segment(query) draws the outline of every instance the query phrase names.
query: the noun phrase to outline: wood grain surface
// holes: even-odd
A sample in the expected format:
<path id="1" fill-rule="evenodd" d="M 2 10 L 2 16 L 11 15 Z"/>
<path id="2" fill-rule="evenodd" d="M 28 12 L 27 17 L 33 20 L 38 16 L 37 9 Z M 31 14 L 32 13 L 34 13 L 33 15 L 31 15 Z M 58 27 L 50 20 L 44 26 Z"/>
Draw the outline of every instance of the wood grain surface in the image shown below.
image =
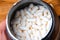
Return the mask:
<path id="1" fill-rule="evenodd" d="M 6 16 L 8 13 L 13 4 L 19 0 L 0 0 L 0 22 L 4 20 L 5 18 L 6 20 Z M 42 0 L 44 1 L 51 5 L 54 9 L 57 15 L 60 16 L 60 0 Z M 60 26 L 57 26 L 55 31 L 55 35 L 57 36 L 52 35 L 54 36 L 52 36 L 53 40 L 59 40 L 60 36 L 59 38 L 60 34 L 60 33 L 59 29 L 60 31 Z"/>
<path id="2" fill-rule="evenodd" d="M 17 1 L 15 0 L 11 0 L 13 1 L 9 0 L 10 1 L 5 0 L 0 0 L 0 22 L 4 20 L 6 17 L 6 16 L 8 13 L 11 7 L 14 3 L 15 2 Z"/>

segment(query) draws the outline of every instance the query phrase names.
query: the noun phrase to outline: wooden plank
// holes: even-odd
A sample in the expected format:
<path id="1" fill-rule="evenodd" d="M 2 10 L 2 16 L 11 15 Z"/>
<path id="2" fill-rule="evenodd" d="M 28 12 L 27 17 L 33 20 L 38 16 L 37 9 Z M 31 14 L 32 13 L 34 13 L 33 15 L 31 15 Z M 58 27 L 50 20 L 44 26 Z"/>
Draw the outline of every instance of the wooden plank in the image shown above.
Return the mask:
<path id="1" fill-rule="evenodd" d="M 11 3 L 13 2 L 4 1 L 0 1 L 0 22 L 5 19 L 7 14 L 9 11 L 9 10 L 14 3 L 15 2 Z"/>

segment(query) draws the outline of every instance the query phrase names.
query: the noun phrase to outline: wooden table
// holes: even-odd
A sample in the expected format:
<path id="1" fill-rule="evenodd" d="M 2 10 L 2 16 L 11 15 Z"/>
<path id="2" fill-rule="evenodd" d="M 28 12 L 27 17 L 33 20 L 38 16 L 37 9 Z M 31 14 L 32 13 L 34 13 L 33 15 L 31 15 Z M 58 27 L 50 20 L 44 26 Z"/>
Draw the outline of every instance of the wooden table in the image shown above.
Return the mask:
<path id="1" fill-rule="evenodd" d="M 4 20 L 5 18 L 6 20 L 6 15 L 8 14 L 9 10 L 15 2 L 19 1 L 17 0 L 0 0 L 0 22 Z M 50 4 L 54 9 L 57 15 L 60 16 L 60 0 L 42 0 Z M 60 31 L 58 31 L 57 36 L 54 38 L 53 36 L 54 40 L 58 40 L 60 35 Z M 60 29 L 56 29 L 56 30 L 60 30 Z M 60 27 L 59 26 L 59 28 L 60 28 Z"/>
<path id="2" fill-rule="evenodd" d="M 9 0 L 11 1 L 2 0 L 4 1 L 0 0 L 0 22 L 4 20 L 5 19 L 7 14 L 8 14 L 9 9 L 10 9 L 14 2 L 15 2 L 17 1 L 13 1 Z"/>

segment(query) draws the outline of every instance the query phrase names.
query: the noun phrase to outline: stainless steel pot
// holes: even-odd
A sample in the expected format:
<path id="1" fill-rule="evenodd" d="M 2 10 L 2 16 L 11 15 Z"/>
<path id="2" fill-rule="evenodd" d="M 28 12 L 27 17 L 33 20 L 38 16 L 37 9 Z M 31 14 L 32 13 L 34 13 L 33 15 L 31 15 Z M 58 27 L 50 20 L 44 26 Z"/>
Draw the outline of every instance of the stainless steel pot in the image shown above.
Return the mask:
<path id="1" fill-rule="evenodd" d="M 6 19 L 6 27 L 8 36 L 13 40 L 19 40 L 13 35 L 15 35 L 13 31 L 12 24 L 11 26 L 11 21 L 14 17 L 16 11 L 20 9 L 22 9 L 26 7 L 30 4 L 33 3 L 35 5 L 41 5 L 47 8 L 48 8 L 51 13 L 52 17 L 52 24 L 51 28 L 49 32 L 46 36 L 46 37 L 41 40 L 48 40 L 48 39 L 51 35 L 54 29 L 55 25 L 55 19 L 54 21 L 55 18 L 53 12 L 54 14 L 53 10 L 50 5 L 45 2 L 44 2 L 41 0 L 23 0 L 21 1 L 20 1 L 14 4 L 10 11 L 9 12 Z"/>

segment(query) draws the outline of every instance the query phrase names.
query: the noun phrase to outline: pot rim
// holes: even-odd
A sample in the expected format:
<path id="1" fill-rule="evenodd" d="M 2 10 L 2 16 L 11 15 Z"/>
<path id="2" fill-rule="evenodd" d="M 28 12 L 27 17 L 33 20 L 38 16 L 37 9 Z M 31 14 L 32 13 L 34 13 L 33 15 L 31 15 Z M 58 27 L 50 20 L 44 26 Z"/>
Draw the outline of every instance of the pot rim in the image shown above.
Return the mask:
<path id="1" fill-rule="evenodd" d="M 8 34 L 12 39 L 19 40 L 15 37 L 14 37 L 9 28 L 9 22 L 8 24 L 9 20 L 9 14 L 11 17 L 10 13 L 14 12 L 11 10 L 14 9 L 17 5 L 18 7 L 18 4 L 28 3 L 26 2 L 28 1 L 22 2 L 23 1 L 19 2 L 21 1 L 17 2 L 17 3 L 13 5 L 8 14 L 6 18 L 6 26 Z M 46 5 L 51 13 L 52 19 L 52 24 L 51 28 L 49 32 L 43 39 L 45 40 L 50 37 L 54 28 L 55 23 L 53 11 L 50 6 L 50 5 L 45 2 L 40 1 Z M 36 2 L 39 3 L 41 2 Z"/>

